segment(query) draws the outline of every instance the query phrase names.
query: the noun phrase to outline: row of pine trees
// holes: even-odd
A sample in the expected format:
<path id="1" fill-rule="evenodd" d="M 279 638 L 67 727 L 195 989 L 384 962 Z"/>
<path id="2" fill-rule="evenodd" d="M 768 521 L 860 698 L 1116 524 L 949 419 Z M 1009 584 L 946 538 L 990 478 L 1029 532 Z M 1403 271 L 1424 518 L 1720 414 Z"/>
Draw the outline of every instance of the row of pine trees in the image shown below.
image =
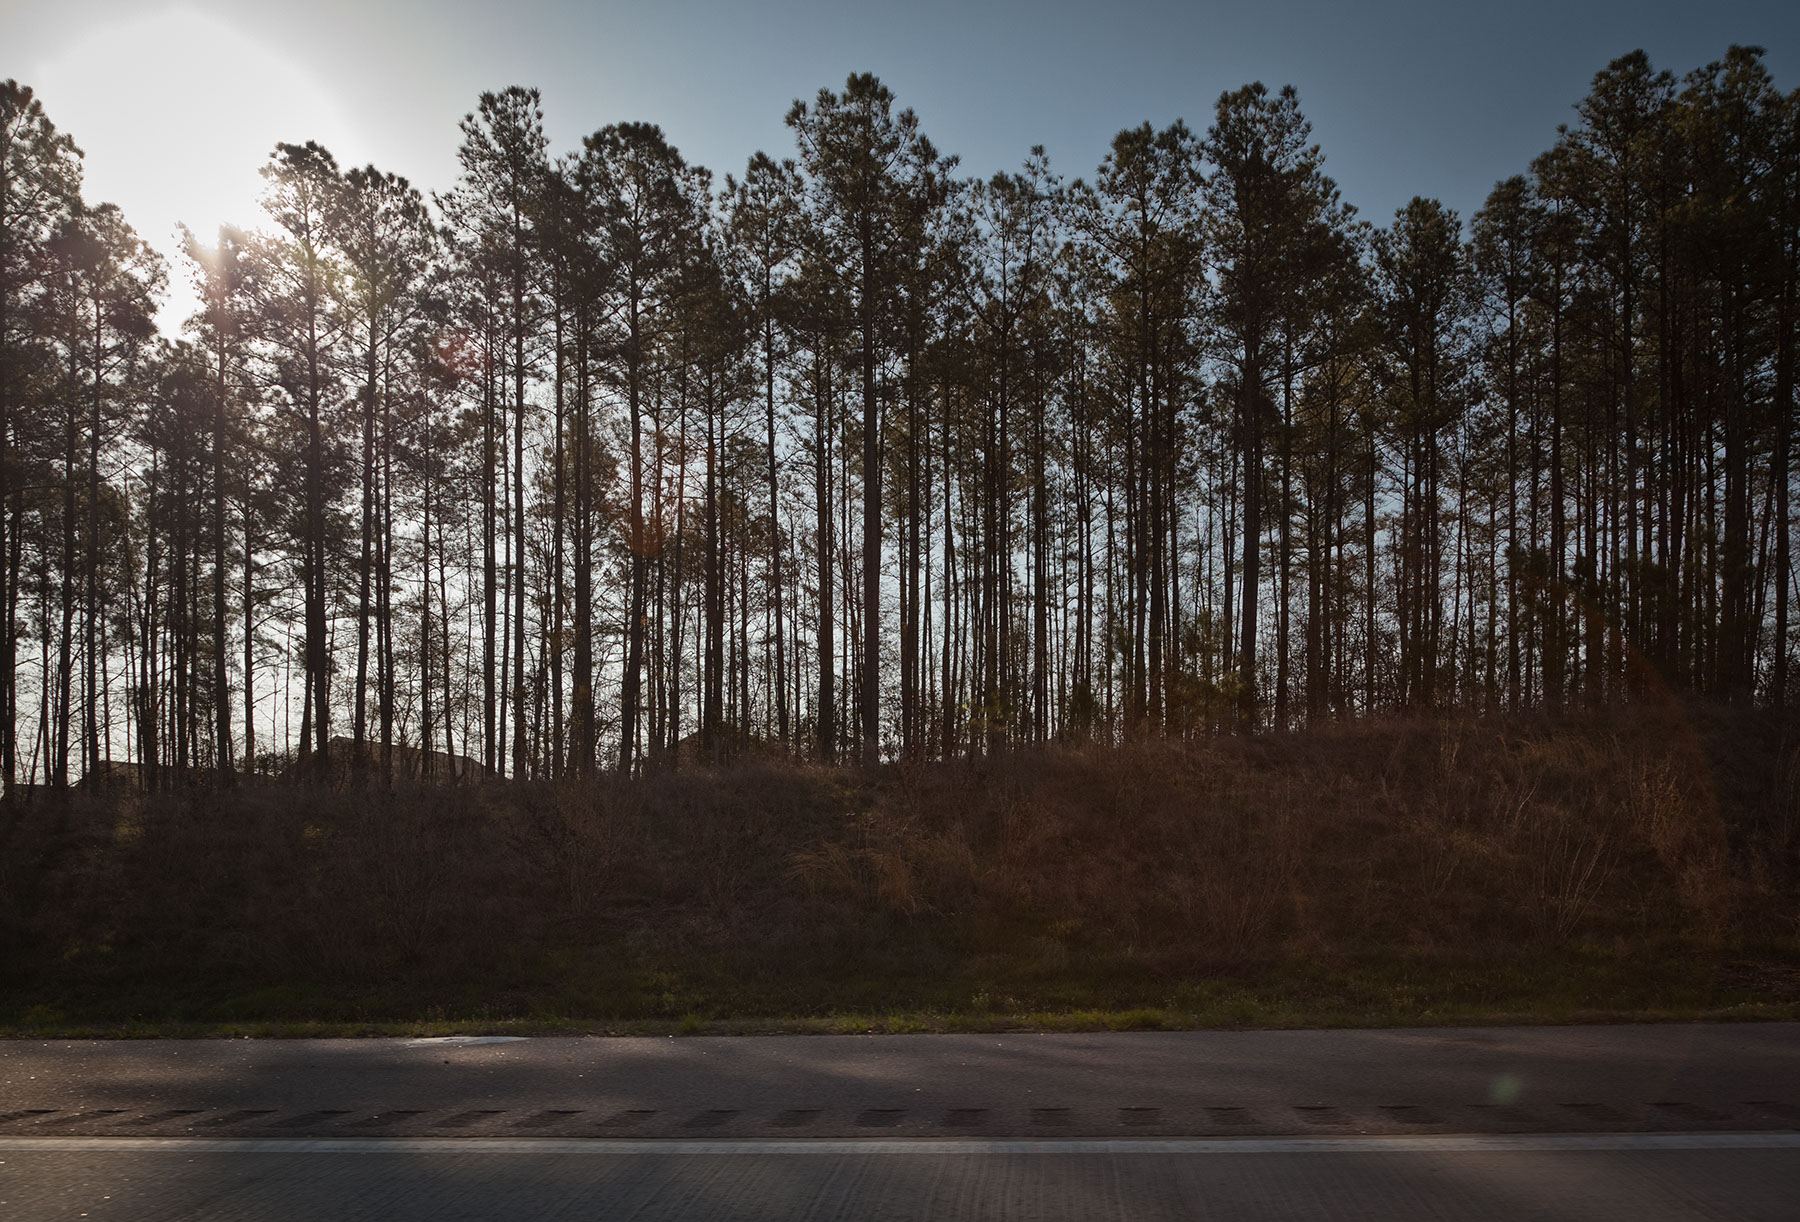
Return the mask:
<path id="1" fill-rule="evenodd" d="M 281 144 L 265 167 L 265 224 L 188 238 L 171 269 L 112 206 L 82 200 L 80 154 L 25 86 L 0 85 L 0 781 L 65 786 L 108 760 L 136 760 L 153 788 L 280 771 L 346 750 L 360 762 L 396 746 L 458 755 L 515 778 L 625 772 L 749 748 L 862 763 L 994 751 L 1022 742 L 1255 731 L 1404 710 L 1498 711 L 1689 690 L 1782 706 L 1789 699 L 1791 450 L 1800 215 L 1800 94 L 1777 91 L 1757 49 L 1738 48 L 1677 80 L 1636 52 L 1607 65 L 1549 148 L 1469 218 L 1422 197 L 1376 225 L 1340 198 L 1292 89 L 1243 88 L 1220 97 L 1209 126 L 1124 129 L 1090 178 L 1065 180 L 1035 148 L 1017 172 L 968 179 L 872 75 L 792 107 L 792 157 L 757 156 L 723 182 L 684 160 L 656 125 L 622 122 L 552 153 L 535 90 L 488 93 L 461 125 L 460 179 L 440 196 L 372 167 L 344 170 L 317 144 Z M 192 277 L 202 306 L 176 337 L 153 323 L 170 276 Z"/>

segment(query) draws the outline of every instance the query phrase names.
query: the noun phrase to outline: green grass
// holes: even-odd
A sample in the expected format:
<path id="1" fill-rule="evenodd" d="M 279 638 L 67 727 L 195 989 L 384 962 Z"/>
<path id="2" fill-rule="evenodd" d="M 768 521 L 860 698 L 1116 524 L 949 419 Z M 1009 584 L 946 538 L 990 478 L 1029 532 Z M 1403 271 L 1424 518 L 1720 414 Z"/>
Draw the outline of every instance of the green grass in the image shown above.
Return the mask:
<path id="1" fill-rule="evenodd" d="M 1139 1009 L 1124 1011 L 1085 1010 L 981 1015 L 931 1012 L 725 1019 L 604 1021 L 553 1017 L 508 1020 L 330 1021 L 275 1021 L 220 1023 L 51 1024 L 46 1026 L 0 1026 L 0 1039 L 372 1038 L 471 1035 L 666 1037 L 687 1036 L 824 1035 L 971 1033 L 1067 1033 L 1121 1031 L 1272 1030 L 1769 1021 L 1800 1022 L 1800 1003 L 1754 1003 L 1725 1007 L 1636 1010 L 1488 1010 L 1462 1007 L 1431 1012 L 1301 1011 L 1248 999 L 1211 1010 Z"/>
<path id="2" fill-rule="evenodd" d="M 1637 1022 L 1800 1020 L 1800 997 L 1793 988 L 1800 961 L 1790 948 L 1774 947 L 1756 956 L 1720 960 L 1694 953 L 1643 958 L 1601 948 L 1582 948 L 1509 960 L 1376 956 L 1331 965 L 1299 960 L 1245 974 L 1161 981 L 1162 996 L 1150 1001 L 1155 984 L 1140 972 L 1115 970 L 1110 980 L 1002 969 L 980 979 L 962 975 L 937 982 L 938 1003 L 905 1003 L 893 980 L 786 981 L 788 991 L 811 985 L 840 997 L 872 996 L 877 1004 L 775 1008 L 766 992 L 715 979 L 710 994 L 667 973 L 654 974 L 653 984 L 670 985 L 679 1014 L 621 1013 L 599 995 L 573 1005 L 567 988 L 510 994 L 516 1013 L 477 1004 L 463 1012 L 391 991 L 328 997 L 290 986 L 224 999 L 208 1013 L 190 1006 L 159 1019 L 154 1003 L 140 998 L 135 1017 L 112 1018 L 121 999 L 66 1008 L 42 1001 L 0 1017 L 0 1038 L 281 1038 L 457 1035 L 461 1034 L 690 1036 L 694 1035 L 1133 1031 L 1333 1028 Z"/>

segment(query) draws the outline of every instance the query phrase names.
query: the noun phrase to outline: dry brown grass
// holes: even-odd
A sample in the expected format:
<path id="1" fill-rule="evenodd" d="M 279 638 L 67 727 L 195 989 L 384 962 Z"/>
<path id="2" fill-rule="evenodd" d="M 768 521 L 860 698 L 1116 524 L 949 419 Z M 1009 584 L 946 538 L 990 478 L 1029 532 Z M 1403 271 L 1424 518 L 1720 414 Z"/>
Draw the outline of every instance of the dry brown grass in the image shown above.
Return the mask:
<path id="1" fill-rule="evenodd" d="M 891 767 L 875 775 L 768 761 L 619 782 L 379 792 L 267 787 L 105 802 L 83 796 L 0 815 L 0 980 L 13 1003 L 90 1016 L 262 1016 L 557 1010 L 603 1016 L 748 1008 L 806 1014 L 848 1005 L 962 1004 L 988 980 L 1044 1005 L 1092 995 L 1131 1004 L 1179 981 L 1376 956 L 1468 962 L 1604 947 L 1622 955 L 1673 956 L 1793 946 L 1800 931 L 1800 747 L 1767 715 L 1708 706 L 1636 708 L 1516 718 L 1397 720 L 1246 739 L 1051 747 L 987 759 Z"/>

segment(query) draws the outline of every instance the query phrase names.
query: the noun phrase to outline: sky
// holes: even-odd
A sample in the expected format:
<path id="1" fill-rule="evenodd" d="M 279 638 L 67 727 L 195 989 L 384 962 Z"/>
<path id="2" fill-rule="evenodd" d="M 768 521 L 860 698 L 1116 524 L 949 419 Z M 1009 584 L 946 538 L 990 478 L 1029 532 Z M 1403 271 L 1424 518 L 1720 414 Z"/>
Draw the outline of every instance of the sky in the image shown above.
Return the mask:
<path id="1" fill-rule="evenodd" d="M 439 0 L 313 0 L 247 4 L 215 0 L 0 0 L 0 73 L 35 87 L 53 121 L 85 150 L 86 198 L 117 202 L 147 241 L 173 254 L 178 221 L 206 236 L 222 222 L 257 225 L 258 170 L 276 141 L 319 140 L 345 165 L 374 163 L 432 191 L 454 183 L 459 121 L 483 91 L 520 83 L 541 88 L 553 150 L 574 150 L 586 133 L 619 120 L 656 121 L 687 158 L 724 177 L 758 149 L 788 156 L 787 108 L 857 71 L 874 71 L 920 118 L 923 132 L 974 175 L 1015 168 L 1037 143 L 1065 177 L 1090 176 L 1119 128 L 1182 119 L 1203 132 L 1218 94 L 1253 80 L 1294 85 L 1345 199 L 1379 224 L 1414 195 L 1436 196 L 1468 218 L 1493 186 L 1551 144 L 1596 72 L 1612 58 L 1639 47 L 1677 76 L 1718 57 L 1732 42 L 1763 46 L 1778 87 L 1800 87 L 1800 3 L 1757 0 L 1517 0 L 1513 3 L 1287 0 L 1232 4 L 1162 0 L 861 3 L 856 0 Z M 162 320 L 176 326 L 194 300 L 178 286 Z"/>

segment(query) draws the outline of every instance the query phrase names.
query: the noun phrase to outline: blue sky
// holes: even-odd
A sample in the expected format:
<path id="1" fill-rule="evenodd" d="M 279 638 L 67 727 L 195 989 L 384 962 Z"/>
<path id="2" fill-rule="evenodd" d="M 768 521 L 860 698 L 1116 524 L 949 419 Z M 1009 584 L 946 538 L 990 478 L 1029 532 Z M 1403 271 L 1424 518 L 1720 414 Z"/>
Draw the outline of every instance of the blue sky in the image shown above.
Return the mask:
<path id="1" fill-rule="evenodd" d="M 29 5 L 0 0 L 0 74 L 37 85 L 52 115 L 87 149 L 90 196 L 119 201 L 149 239 L 164 245 L 174 222 L 253 221 L 254 169 L 274 141 L 319 138 L 347 162 L 371 161 L 439 190 L 455 177 L 456 124 L 480 91 L 519 82 L 542 88 L 552 142 L 563 149 L 609 121 L 658 121 L 685 154 L 723 176 L 759 148 L 782 154 L 792 148 L 782 121 L 790 102 L 861 69 L 877 72 L 920 116 L 925 132 L 975 174 L 1013 167 L 1039 142 L 1066 177 L 1090 173 L 1119 127 L 1181 118 L 1203 130 L 1216 96 L 1249 80 L 1295 85 L 1346 199 L 1379 223 L 1414 194 L 1435 195 L 1468 216 L 1492 185 L 1549 145 L 1598 68 L 1637 46 L 1678 74 L 1716 57 L 1733 41 L 1764 45 L 1778 86 L 1800 86 L 1800 4 L 1790 2 L 1429 4 L 1405 0 L 1356 5 L 1307 0 L 1245 5 L 1206 3 L 870 3 L 560 0 L 252 3 L 66 0 Z"/>

